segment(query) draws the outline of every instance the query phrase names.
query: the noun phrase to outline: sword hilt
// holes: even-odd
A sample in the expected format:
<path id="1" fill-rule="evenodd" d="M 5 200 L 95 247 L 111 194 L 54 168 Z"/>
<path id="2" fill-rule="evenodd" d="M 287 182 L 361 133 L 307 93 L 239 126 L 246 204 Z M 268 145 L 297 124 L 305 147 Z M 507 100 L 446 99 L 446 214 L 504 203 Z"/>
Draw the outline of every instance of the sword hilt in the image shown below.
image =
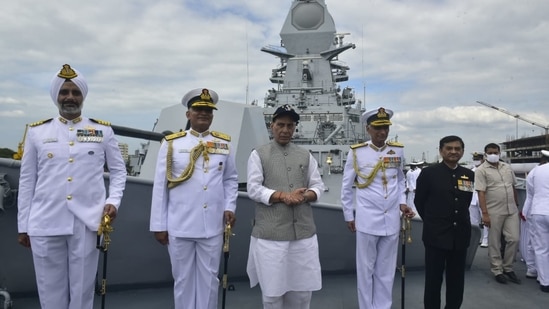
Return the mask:
<path id="1" fill-rule="evenodd" d="M 98 241 L 97 248 L 107 252 L 108 248 L 108 247 L 111 241 L 110 234 L 114 229 L 111 224 L 111 219 L 109 215 L 105 214 L 102 218 L 97 232 L 98 238 L 102 236 L 103 236 L 103 245 L 100 245 L 99 240 Z"/>
<path id="2" fill-rule="evenodd" d="M 228 253 L 229 251 L 230 236 L 234 235 L 232 233 L 231 226 L 228 222 L 225 227 L 224 233 L 224 237 L 223 252 Z"/>

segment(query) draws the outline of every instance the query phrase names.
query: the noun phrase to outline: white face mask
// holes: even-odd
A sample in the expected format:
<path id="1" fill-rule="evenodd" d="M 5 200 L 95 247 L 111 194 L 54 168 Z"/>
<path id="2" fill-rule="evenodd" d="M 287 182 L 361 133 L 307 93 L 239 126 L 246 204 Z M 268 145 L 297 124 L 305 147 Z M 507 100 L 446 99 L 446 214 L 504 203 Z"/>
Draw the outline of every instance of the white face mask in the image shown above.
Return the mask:
<path id="1" fill-rule="evenodd" d="M 499 155 L 497 154 L 487 154 L 486 156 L 486 160 L 491 163 L 497 163 L 499 160 Z"/>
<path id="2" fill-rule="evenodd" d="M 480 165 L 481 163 L 481 161 L 479 160 L 473 160 L 473 165 L 476 166 Z"/>

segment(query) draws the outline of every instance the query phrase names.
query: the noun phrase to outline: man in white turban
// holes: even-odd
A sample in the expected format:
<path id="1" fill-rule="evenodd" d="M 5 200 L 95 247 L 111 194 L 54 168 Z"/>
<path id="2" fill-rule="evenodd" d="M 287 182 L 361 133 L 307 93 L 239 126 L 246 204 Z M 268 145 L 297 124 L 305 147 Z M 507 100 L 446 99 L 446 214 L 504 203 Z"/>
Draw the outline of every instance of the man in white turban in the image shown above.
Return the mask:
<path id="1" fill-rule="evenodd" d="M 59 116 L 30 124 L 25 142 L 20 173 L 18 204 L 18 242 L 25 247 L 31 248 L 32 252 L 39 296 L 42 309 L 92 309 L 99 252 L 96 248 L 97 231 L 103 216 L 107 214 L 114 220 L 120 205 L 126 178 L 126 168 L 110 123 L 81 116 L 83 103 L 88 91 L 86 80 L 81 73 L 65 64 L 52 80 L 50 94 L 59 111 Z M 109 190 L 107 195 L 103 177 L 105 163 L 110 173 Z"/>

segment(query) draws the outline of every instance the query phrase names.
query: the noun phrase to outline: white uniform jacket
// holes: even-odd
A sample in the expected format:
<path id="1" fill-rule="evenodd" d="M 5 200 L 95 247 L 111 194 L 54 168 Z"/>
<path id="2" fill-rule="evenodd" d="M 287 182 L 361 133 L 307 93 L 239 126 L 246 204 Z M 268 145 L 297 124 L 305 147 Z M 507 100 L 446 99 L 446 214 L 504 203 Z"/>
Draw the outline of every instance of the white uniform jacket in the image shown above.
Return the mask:
<path id="1" fill-rule="evenodd" d="M 60 117 L 30 125 L 25 140 L 19 183 L 18 212 L 18 229 L 20 233 L 27 233 L 31 236 L 73 235 L 74 215 L 92 231 L 97 231 L 105 204 L 111 204 L 118 208 L 121 201 L 127 174 L 125 164 L 118 146 L 118 142 L 109 124 L 101 121 L 97 122 L 84 117 L 80 117 L 71 122 Z M 106 162 L 110 174 L 109 195 L 107 198 L 104 180 L 104 167 Z"/>
<path id="2" fill-rule="evenodd" d="M 380 148 L 376 147 L 370 141 L 355 148 L 357 164 L 360 174 L 367 176 L 371 174 L 377 164 L 381 161 L 382 167 L 377 171 L 371 184 L 365 188 L 356 188 L 356 201 L 353 187 L 356 179 L 360 183 L 366 183 L 365 179 L 357 176 L 354 167 L 355 156 L 352 148 L 348 154 L 343 176 L 341 198 L 345 221 L 355 220 L 356 229 L 360 232 L 381 236 L 392 235 L 399 232 L 400 226 L 400 204 L 406 204 L 405 183 L 405 176 L 403 172 L 403 160 L 404 156 L 402 146 L 393 146 L 387 144 Z M 382 176 L 385 175 L 387 184 L 383 184 Z M 356 207 L 356 220 L 353 211 Z"/>
<path id="3" fill-rule="evenodd" d="M 173 139 L 173 168 L 171 178 L 178 178 L 188 165 L 190 161 L 190 150 L 200 142 L 212 142 L 208 156 L 209 161 L 206 167 L 204 163 L 204 158 L 202 154 L 196 161 L 194 171 L 191 178 L 171 189 L 167 188 L 167 161 L 168 141 L 163 141 L 158 154 L 153 189 L 150 224 L 150 231 L 167 231 L 172 236 L 190 238 L 207 238 L 221 234 L 223 230 L 223 211 L 236 211 L 236 201 L 238 194 L 238 178 L 233 151 L 229 141 L 214 137 L 208 133 L 197 137 L 192 134 L 188 130 L 184 136 Z"/>
<path id="4" fill-rule="evenodd" d="M 528 175 L 526 179 L 526 183 L 527 197 L 523 209 L 523 216 L 529 217 L 532 215 L 549 215 L 549 164 L 537 165 Z"/>

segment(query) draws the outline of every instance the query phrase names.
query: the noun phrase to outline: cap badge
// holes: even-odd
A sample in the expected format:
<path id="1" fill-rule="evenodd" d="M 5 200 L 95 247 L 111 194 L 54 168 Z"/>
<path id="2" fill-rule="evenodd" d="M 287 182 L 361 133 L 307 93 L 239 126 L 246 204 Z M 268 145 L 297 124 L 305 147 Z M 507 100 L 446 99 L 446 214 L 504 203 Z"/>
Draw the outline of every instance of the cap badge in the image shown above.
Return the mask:
<path id="1" fill-rule="evenodd" d="M 76 77 L 78 76 L 76 72 L 71 68 L 69 64 L 64 64 L 60 72 L 57 76 L 61 78 L 67 79 L 71 79 Z"/>
<path id="2" fill-rule="evenodd" d="M 386 118 L 388 117 L 386 112 L 384 108 L 379 108 L 378 110 L 377 117 L 378 119 L 382 118 Z"/>
<path id="3" fill-rule="evenodd" d="M 202 89 L 202 94 L 201 92 L 200 98 L 205 101 L 209 101 L 211 102 L 212 100 L 208 89 Z"/>
<path id="4" fill-rule="evenodd" d="M 284 110 L 285 109 L 287 111 L 293 111 L 292 107 L 288 104 L 286 104 L 282 106 Z"/>

